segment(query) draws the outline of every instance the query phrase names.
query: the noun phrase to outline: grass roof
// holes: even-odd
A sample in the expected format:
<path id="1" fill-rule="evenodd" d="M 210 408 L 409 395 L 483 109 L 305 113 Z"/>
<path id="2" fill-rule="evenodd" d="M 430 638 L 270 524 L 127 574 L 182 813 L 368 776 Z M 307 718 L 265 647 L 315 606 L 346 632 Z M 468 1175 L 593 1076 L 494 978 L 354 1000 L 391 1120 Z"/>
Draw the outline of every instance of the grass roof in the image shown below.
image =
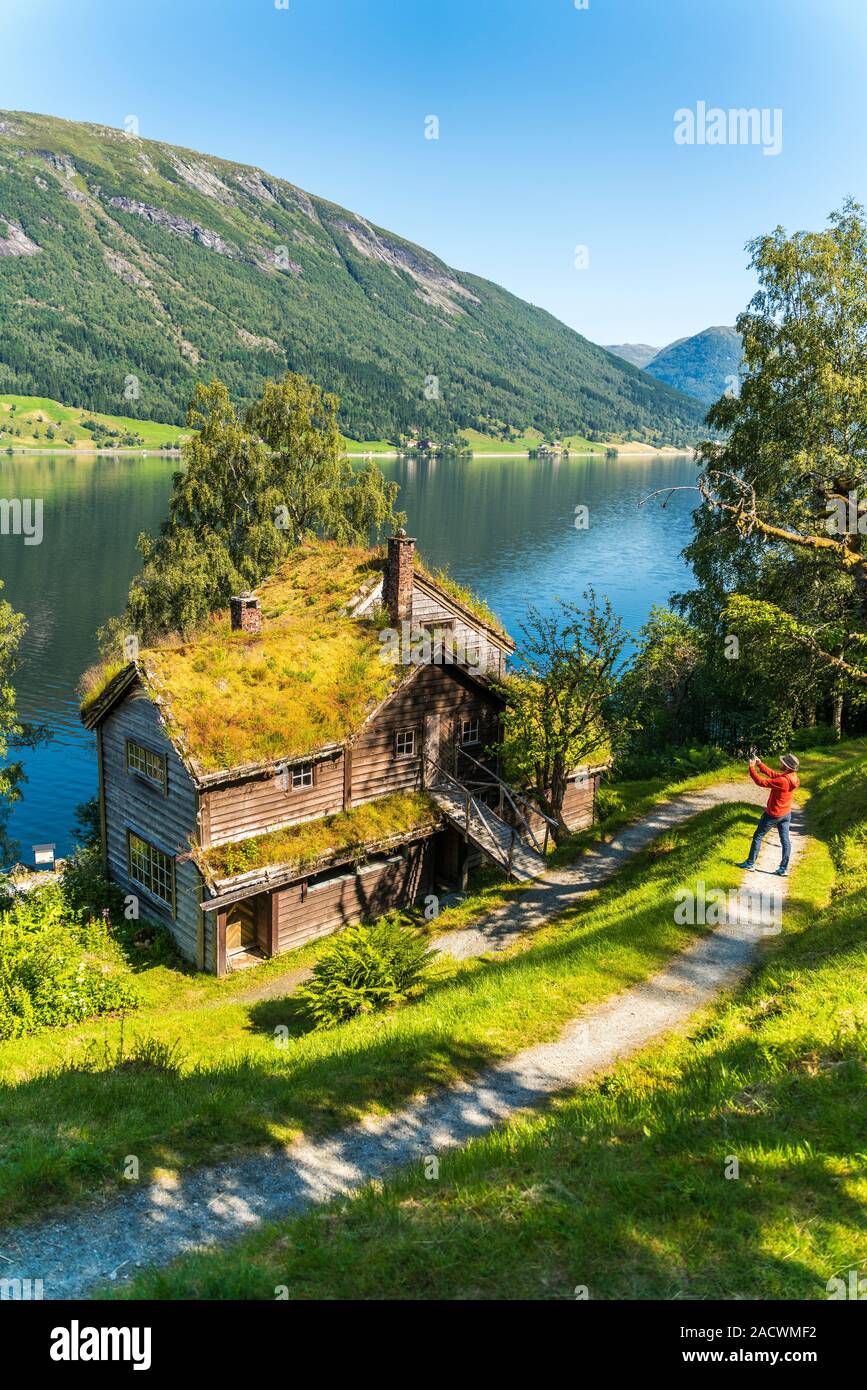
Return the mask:
<path id="1" fill-rule="evenodd" d="M 416 573 L 438 587 L 445 595 L 449 596 L 476 618 L 495 632 L 511 641 L 510 637 L 503 623 L 482 598 L 458 582 L 444 569 L 433 569 L 416 553 L 414 561 L 414 569 Z"/>
<path id="2" fill-rule="evenodd" d="M 263 626 L 258 635 L 232 630 L 228 608 L 215 613 L 189 638 L 171 637 L 141 651 L 137 668 L 150 695 L 159 699 L 165 724 L 196 773 L 201 775 L 302 757 L 345 740 L 358 730 L 369 713 L 408 675 L 408 667 L 383 660 L 378 607 L 366 617 L 353 617 L 345 610 L 352 599 L 382 579 L 385 563 L 382 551 L 312 540 L 293 551 L 277 573 L 257 587 Z M 415 572 L 434 583 L 484 623 L 503 632 L 501 625 L 483 602 L 442 573 L 432 573 L 416 555 Z M 93 669 L 85 675 L 82 714 L 86 720 L 123 666 L 116 663 Z"/>
<path id="3" fill-rule="evenodd" d="M 256 837 L 212 847 L 201 852 L 201 862 L 212 879 L 221 880 L 272 866 L 302 870 L 314 864 L 331 861 L 355 849 L 376 845 L 393 838 L 436 826 L 442 818 L 439 808 L 424 792 L 400 792 L 337 814 L 291 826 Z"/>
<path id="4" fill-rule="evenodd" d="M 263 629 L 258 635 L 232 630 L 228 609 L 215 614 L 189 641 L 143 650 L 140 660 L 152 692 L 168 701 L 163 708 L 169 730 L 181 739 L 201 772 L 300 756 L 348 737 L 396 682 L 395 666 L 383 662 L 375 624 L 347 616 L 344 608 L 360 589 L 381 576 L 382 562 L 374 551 L 315 541 L 295 549 L 276 575 L 258 587 Z"/>

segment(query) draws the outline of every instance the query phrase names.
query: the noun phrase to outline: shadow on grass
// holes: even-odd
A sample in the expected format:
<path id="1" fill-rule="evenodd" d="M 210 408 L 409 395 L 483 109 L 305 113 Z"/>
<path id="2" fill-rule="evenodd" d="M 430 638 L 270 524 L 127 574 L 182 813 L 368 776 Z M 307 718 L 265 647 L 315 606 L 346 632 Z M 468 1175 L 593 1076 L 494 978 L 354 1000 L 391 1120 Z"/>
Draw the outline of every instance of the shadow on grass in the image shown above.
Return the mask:
<path id="1" fill-rule="evenodd" d="M 489 960 L 432 987 L 422 1000 L 393 1014 L 358 1021 L 314 1036 L 293 997 L 256 1002 L 249 1008 L 250 1029 L 259 1036 L 259 1055 L 231 1055 L 222 1064 L 173 1073 L 57 1070 L 0 1089 L 0 1136 L 7 1158 L 0 1180 L 0 1210 L 6 1218 L 26 1216 L 32 1207 L 80 1197 L 94 1188 L 120 1186 L 125 1155 L 139 1156 L 142 1181 L 158 1167 L 211 1162 L 235 1148 L 266 1145 L 287 1131 L 326 1132 L 344 1126 L 372 1109 L 393 1110 L 413 1097 L 473 1074 L 525 1043 L 507 1028 L 514 999 L 546 1016 L 546 1026 L 533 1032 L 532 1042 L 556 1035 L 587 999 L 608 996 L 650 974 L 696 933 L 673 925 L 673 891 L 718 854 L 720 840 L 751 814 L 739 806 L 720 806 L 695 818 L 689 838 L 663 858 L 636 857 L 591 903 L 579 904 L 554 929 L 556 935 L 503 960 Z M 261 1039 L 282 1025 L 289 1029 L 286 1048 L 275 1037 L 272 1057 L 261 1056 Z M 592 988 L 582 990 L 583 958 L 594 974 Z"/>
<path id="2" fill-rule="evenodd" d="M 783 988 L 784 1008 L 793 1019 L 787 1054 L 776 1047 L 774 1022 L 706 1041 L 699 1050 L 681 1042 L 675 1056 L 637 1061 L 523 1122 L 443 1157 L 438 1182 L 426 1182 L 416 1164 L 383 1187 L 366 1188 L 354 1199 L 281 1221 L 231 1246 L 185 1258 L 169 1271 L 151 1273 L 135 1282 L 134 1297 L 273 1298 L 275 1285 L 287 1284 L 292 1298 L 573 1298 L 576 1285 L 587 1285 L 592 1299 L 666 1298 L 737 1299 L 825 1298 L 827 1281 L 842 1270 L 865 1266 L 864 1205 L 843 1173 L 858 1178 L 864 1141 L 864 1037 L 837 1046 L 812 1023 L 811 1005 L 784 991 L 785 982 L 803 965 L 803 938 L 794 938 L 734 1006 L 739 1015 L 771 990 Z M 845 903 L 843 920 L 822 928 L 843 974 L 864 969 L 863 931 Z M 740 1161 L 738 1180 L 725 1177 L 732 1155 Z"/>

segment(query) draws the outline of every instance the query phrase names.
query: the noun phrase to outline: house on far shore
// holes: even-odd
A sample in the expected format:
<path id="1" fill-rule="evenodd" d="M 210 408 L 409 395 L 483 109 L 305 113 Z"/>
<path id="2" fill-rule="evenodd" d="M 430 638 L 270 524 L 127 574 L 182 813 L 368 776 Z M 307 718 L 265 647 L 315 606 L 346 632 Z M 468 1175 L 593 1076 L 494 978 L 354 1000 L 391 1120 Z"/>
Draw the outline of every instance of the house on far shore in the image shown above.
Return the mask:
<path id="1" fill-rule="evenodd" d="M 113 673 L 107 671 L 82 702 L 82 720 L 97 736 L 103 854 L 110 878 L 139 903 L 140 916 L 166 924 L 184 957 L 199 968 L 222 975 L 340 928 L 465 884 L 468 867 L 485 855 L 513 878 L 532 878 L 544 869 L 544 821 L 537 809 L 500 778 L 497 758 L 504 702 L 495 683 L 515 645 L 485 604 L 423 567 L 412 540 L 401 533 L 388 541 L 387 553 L 317 541 L 301 546 L 255 594 L 240 594 L 187 640 L 165 640 Z M 591 821 L 598 776 L 593 770 L 570 789 L 567 821 L 576 828 Z"/>

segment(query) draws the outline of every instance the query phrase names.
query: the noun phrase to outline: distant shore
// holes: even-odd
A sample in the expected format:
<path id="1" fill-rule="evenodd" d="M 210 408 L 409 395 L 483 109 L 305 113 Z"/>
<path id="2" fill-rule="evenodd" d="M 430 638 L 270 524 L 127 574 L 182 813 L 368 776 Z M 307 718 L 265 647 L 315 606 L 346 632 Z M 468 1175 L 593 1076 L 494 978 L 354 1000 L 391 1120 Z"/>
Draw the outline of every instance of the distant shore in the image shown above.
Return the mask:
<path id="1" fill-rule="evenodd" d="M 32 456 L 91 457 L 99 456 L 114 457 L 123 456 L 181 458 L 180 449 L 132 448 L 93 448 L 57 447 L 49 448 L 25 445 L 0 447 L 0 458 L 18 455 Z M 592 457 L 604 458 L 612 453 L 619 457 L 675 457 L 692 456 L 696 453 L 692 447 L 621 445 L 610 444 L 593 449 L 571 449 L 561 454 L 543 454 L 541 458 Z M 399 458 L 441 458 L 450 456 L 450 451 L 431 453 L 350 450 L 343 453 L 343 458 L 365 460 L 393 460 Z M 531 451 L 483 451 L 471 450 L 468 454 L 462 453 L 458 456 L 482 459 L 531 458 Z"/>

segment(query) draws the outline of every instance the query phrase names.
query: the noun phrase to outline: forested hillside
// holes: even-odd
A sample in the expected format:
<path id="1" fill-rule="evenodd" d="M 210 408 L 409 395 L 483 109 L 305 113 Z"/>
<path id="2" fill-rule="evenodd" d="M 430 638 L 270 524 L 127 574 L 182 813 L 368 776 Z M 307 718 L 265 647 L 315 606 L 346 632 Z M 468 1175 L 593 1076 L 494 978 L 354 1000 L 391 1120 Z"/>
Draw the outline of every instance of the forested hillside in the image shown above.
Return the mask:
<path id="1" fill-rule="evenodd" d="M 355 439 L 379 439 L 416 431 L 443 439 L 463 427 L 496 434 L 508 427 L 599 438 L 636 437 L 663 443 L 690 443 L 699 431 L 702 411 L 693 401 L 619 361 L 552 317 L 488 281 L 450 268 L 429 252 L 261 170 L 130 136 L 123 131 L 24 113 L 0 113 L 0 392 L 45 396 L 76 407 L 180 424 L 196 380 L 220 377 L 239 402 L 254 397 L 263 379 L 291 369 L 305 374 L 342 397 L 341 428 Z"/>
<path id="2" fill-rule="evenodd" d="M 737 392 L 741 369 L 742 345 L 740 336 L 733 327 L 715 326 L 694 335 L 677 340 L 661 350 L 644 368 L 646 372 L 669 385 L 694 397 L 709 406 L 726 393 Z"/>

